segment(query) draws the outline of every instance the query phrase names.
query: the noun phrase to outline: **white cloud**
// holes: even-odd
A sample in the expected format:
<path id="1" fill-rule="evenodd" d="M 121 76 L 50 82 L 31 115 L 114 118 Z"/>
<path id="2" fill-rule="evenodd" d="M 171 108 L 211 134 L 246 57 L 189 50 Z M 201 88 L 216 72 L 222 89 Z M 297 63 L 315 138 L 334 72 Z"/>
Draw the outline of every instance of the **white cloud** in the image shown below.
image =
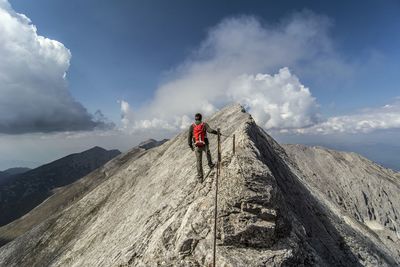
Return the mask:
<path id="1" fill-rule="evenodd" d="M 209 98 L 206 96 L 198 103 L 192 102 L 192 108 L 197 108 L 206 115 L 209 115 L 216 111 L 218 104 L 225 104 L 233 102 L 239 102 L 251 113 L 256 121 L 259 125 L 268 129 L 296 128 L 310 126 L 317 122 L 319 117 L 317 113 L 318 107 L 308 88 L 301 84 L 298 78 L 290 72 L 289 68 L 281 68 L 277 74 L 273 75 L 264 74 L 250 75 L 243 74 L 233 79 L 221 93 L 218 98 Z M 148 119 L 139 119 L 135 120 L 134 112 L 126 101 L 120 101 L 121 107 L 123 129 L 128 130 L 136 131 L 163 129 L 172 131 L 186 128 L 191 122 L 191 114 L 182 112 L 171 113 L 169 109 L 177 107 L 170 107 L 166 106 L 165 110 L 167 113 L 159 117 L 155 117 Z M 193 113 L 198 110 L 192 110 Z"/>
<path id="2" fill-rule="evenodd" d="M 228 99 L 242 103 L 253 116 L 257 123 L 261 126 L 267 129 L 298 128 L 312 125 L 318 121 L 317 106 L 315 98 L 311 96 L 309 89 L 302 85 L 296 76 L 292 75 L 288 68 L 281 68 L 278 73 L 272 76 L 267 74 L 247 75 L 240 76 L 230 84 L 226 93 Z"/>
<path id="3" fill-rule="evenodd" d="M 309 134 L 328 134 L 343 133 L 347 134 L 368 133 L 378 130 L 396 129 L 400 129 L 400 101 L 397 100 L 393 103 L 377 108 L 373 108 L 365 109 L 351 115 L 347 115 L 330 117 L 325 121 L 308 128 L 295 130 L 295 132 Z"/>
<path id="4" fill-rule="evenodd" d="M 70 51 L 60 42 L 46 38 L 37 34 L 37 29 L 26 16 L 15 12 L 7 0 L 0 0 L 0 105 L 0 133 L 8 133 L 45 132 L 69 130 L 88 130 L 98 127 L 103 128 L 109 126 L 101 121 L 96 121 L 81 104 L 74 100 L 67 89 L 66 72 L 69 67 L 71 55 Z"/>
<path id="5" fill-rule="evenodd" d="M 121 120 L 123 128 L 124 129 L 126 129 L 130 124 L 134 122 L 134 116 L 133 112 L 130 107 L 129 103 L 123 100 L 119 101 L 121 108 Z"/>
<path id="6" fill-rule="evenodd" d="M 121 115 L 122 130 L 134 131 L 137 132 L 139 131 L 144 132 L 148 130 L 160 129 L 165 130 L 175 130 L 176 128 L 168 122 L 157 118 L 147 119 L 135 120 L 135 115 L 128 102 L 122 100 L 118 102 L 120 103 Z"/>
<path id="7" fill-rule="evenodd" d="M 357 66 L 344 60 L 335 50 L 329 32 L 332 22 L 326 17 L 307 11 L 294 14 L 275 25 L 265 25 L 256 18 L 249 16 L 235 17 L 224 20 L 209 31 L 207 37 L 186 61 L 171 72 L 169 80 L 159 86 L 153 99 L 143 107 L 133 110 L 129 107 L 128 113 L 122 104 L 124 129 L 132 131 L 147 131 L 161 129 L 176 131 L 189 125 L 194 113 L 201 112 L 207 116 L 230 102 L 240 102 L 252 114 L 258 124 L 268 130 L 276 130 L 281 133 L 327 134 L 342 133 L 368 133 L 376 130 L 398 128 L 400 118 L 398 102 L 381 108 L 363 110 L 354 115 L 337 116 L 322 120 L 317 102 L 309 90 L 294 73 L 305 75 L 314 75 L 317 80 L 335 80 L 334 77 L 349 77 Z"/>
<path id="8" fill-rule="evenodd" d="M 328 34 L 331 23 L 326 17 L 316 15 L 311 12 L 306 11 L 295 14 L 275 25 L 264 25 L 256 18 L 247 16 L 237 17 L 224 20 L 209 31 L 207 37 L 188 59 L 170 73 L 169 80 L 159 86 L 153 99 L 143 107 L 134 109 L 135 120 L 130 123 L 130 129 L 134 131 L 140 128 L 161 127 L 180 129 L 187 126 L 195 112 L 201 112 L 208 115 L 230 102 L 234 101 L 244 104 L 252 112 L 258 123 L 269 129 L 295 128 L 308 126 L 318 122 L 318 106 L 310 92 L 291 71 L 302 73 L 315 71 L 316 75 L 322 75 L 323 70 L 320 65 L 325 63 L 331 67 L 329 75 L 335 75 L 335 70 L 351 69 L 351 66 L 344 62 L 335 52 Z"/>

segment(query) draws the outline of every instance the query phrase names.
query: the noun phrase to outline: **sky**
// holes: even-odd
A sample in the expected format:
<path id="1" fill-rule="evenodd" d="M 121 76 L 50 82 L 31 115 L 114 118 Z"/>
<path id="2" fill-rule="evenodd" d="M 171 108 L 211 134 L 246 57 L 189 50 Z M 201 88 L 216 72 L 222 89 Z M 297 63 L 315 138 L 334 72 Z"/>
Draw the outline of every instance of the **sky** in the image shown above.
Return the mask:
<path id="1" fill-rule="evenodd" d="M 205 118 L 231 102 L 240 102 L 259 124 L 281 143 L 300 143 L 358 152 L 386 166 L 399 170 L 400 96 L 400 31 L 400 1 L 144 1 L 122 1 L 0 0 L 0 151 L 0 170 L 17 166 L 34 167 L 74 152 L 82 151 L 96 145 L 125 151 L 147 138 L 169 138 L 188 127 L 195 112 L 203 112 Z"/>

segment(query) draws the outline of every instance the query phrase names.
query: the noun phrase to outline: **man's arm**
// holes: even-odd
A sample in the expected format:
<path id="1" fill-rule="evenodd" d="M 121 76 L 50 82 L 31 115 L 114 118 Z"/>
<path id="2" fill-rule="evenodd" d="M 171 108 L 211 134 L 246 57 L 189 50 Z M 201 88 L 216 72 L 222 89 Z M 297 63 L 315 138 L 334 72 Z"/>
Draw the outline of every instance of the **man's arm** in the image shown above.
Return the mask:
<path id="1" fill-rule="evenodd" d="M 218 132 L 210 127 L 207 123 L 205 123 L 206 131 L 209 133 L 213 134 L 217 134 Z"/>
<path id="2" fill-rule="evenodd" d="M 192 140 L 193 136 L 193 126 L 192 124 L 189 128 L 188 139 L 188 143 L 189 147 L 193 148 Z"/>

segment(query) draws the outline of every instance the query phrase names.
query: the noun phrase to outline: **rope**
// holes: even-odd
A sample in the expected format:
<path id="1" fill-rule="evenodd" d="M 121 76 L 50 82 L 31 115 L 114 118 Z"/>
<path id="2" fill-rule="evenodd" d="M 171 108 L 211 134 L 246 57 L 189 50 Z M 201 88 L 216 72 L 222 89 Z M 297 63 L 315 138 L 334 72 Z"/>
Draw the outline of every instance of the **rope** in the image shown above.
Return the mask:
<path id="1" fill-rule="evenodd" d="M 221 162 L 221 146 L 220 141 L 221 133 L 220 135 L 220 130 L 218 127 L 217 132 L 217 148 L 218 154 L 217 167 L 215 183 L 214 207 L 214 221 L 213 242 L 213 267 L 217 266 L 216 265 L 216 238 L 217 232 L 216 234 L 217 228 L 218 207 L 218 179 L 220 174 Z"/>
<path id="2" fill-rule="evenodd" d="M 213 265 L 211 266 L 215 267 L 216 265 L 216 249 L 217 229 L 218 207 L 218 180 L 220 175 L 221 169 L 221 163 L 222 159 L 221 154 L 221 136 L 228 137 L 233 137 L 233 156 L 236 156 L 242 174 L 243 176 L 243 171 L 239 163 L 239 159 L 236 154 L 235 153 L 235 133 L 231 136 L 227 135 L 224 135 L 220 133 L 220 129 L 218 127 L 217 132 L 217 155 L 218 153 L 217 166 L 215 184 L 214 205 L 214 216 L 213 247 Z"/>

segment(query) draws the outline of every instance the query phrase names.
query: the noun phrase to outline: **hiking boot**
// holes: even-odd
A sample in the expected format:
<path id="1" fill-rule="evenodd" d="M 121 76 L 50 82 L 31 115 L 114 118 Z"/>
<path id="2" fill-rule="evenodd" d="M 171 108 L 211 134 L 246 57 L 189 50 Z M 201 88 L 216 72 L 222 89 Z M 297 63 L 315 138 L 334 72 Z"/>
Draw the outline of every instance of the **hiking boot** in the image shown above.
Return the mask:
<path id="1" fill-rule="evenodd" d="M 199 183 L 203 183 L 204 178 L 203 177 L 202 175 L 201 177 L 197 177 L 197 179 Z"/>
<path id="2" fill-rule="evenodd" d="M 209 168 L 211 169 L 215 167 L 215 163 L 210 163 L 212 164 L 208 164 Z"/>

